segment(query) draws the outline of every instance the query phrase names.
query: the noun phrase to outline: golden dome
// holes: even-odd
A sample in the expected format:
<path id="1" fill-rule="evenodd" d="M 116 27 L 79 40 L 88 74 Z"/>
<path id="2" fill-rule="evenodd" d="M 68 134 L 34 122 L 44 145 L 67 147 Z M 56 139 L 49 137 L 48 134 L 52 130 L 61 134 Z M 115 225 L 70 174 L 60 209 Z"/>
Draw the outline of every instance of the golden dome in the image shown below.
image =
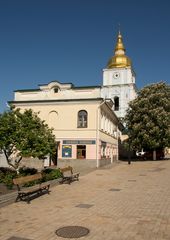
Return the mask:
<path id="1" fill-rule="evenodd" d="M 107 65 L 107 68 L 117 68 L 128 67 L 132 65 L 131 62 L 130 58 L 125 55 L 125 48 L 123 44 L 122 37 L 120 33 L 120 31 L 117 38 L 117 42 L 115 48 L 115 52 L 114 50 L 115 55 L 110 59 Z"/>

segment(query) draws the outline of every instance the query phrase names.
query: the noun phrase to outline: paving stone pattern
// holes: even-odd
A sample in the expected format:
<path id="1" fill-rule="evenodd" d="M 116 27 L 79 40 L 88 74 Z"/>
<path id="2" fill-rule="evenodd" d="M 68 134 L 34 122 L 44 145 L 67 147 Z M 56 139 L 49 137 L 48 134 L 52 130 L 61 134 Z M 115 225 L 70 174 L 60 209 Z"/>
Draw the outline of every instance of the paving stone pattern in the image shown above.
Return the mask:
<path id="1" fill-rule="evenodd" d="M 79 238 L 83 240 L 170 240 L 170 161 L 166 160 L 165 161 L 133 162 L 129 165 L 125 162 L 117 165 L 111 168 L 96 170 L 80 177 L 80 181 L 74 182 L 70 185 L 65 184 L 52 187 L 50 195 L 44 195 L 31 201 L 31 205 L 24 202 L 19 202 L 0 208 L 0 240 L 17 239 L 48 240 L 65 239 L 56 235 L 56 230 L 63 227 L 70 226 L 81 226 L 90 230 L 89 235 Z M 93 205 L 91 208 L 81 207 L 75 207 L 82 204 Z M 110 189 L 121 189 L 121 191 L 110 191 Z M 140 175 L 147 175 L 142 177 Z"/>

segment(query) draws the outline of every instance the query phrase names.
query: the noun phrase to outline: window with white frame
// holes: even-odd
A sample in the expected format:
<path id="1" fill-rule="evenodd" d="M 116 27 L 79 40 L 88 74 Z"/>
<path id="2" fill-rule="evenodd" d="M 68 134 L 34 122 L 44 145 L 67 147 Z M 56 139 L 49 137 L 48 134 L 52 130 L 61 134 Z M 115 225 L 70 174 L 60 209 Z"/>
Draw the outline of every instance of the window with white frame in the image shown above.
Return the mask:
<path id="1" fill-rule="evenodd" d="M 87 111 L 83 110 L 80 110 L 78 113 L 78 120 L 77 127 L 80 128 L 87 128 L 88 115 Z"/>

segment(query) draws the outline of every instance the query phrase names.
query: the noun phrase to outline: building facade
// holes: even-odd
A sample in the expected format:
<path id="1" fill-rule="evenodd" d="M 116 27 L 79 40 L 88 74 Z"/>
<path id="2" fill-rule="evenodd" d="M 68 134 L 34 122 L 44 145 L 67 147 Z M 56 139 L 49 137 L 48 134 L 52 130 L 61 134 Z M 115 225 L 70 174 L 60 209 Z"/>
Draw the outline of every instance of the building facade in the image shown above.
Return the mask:
<path id="1" fill-rule="evenodd" d="M 31 108 L 35 112 L 39 113 L 39 117 L 44 120 L 52 128 L 56 138 L 56 152 L 52 159 L 54 165 L 63 165 L 71 161 L 80 160 L 84 164 L 90 164 L 97 167 L 104 165 L 118 159 L 118 141 L 121 135 L 121 131 L 123 127 L 118 120 L 124 118 L 130 101 L 136 98 L 137 93 L 136 92 L 135 75 L 130 58 L 125 55 L 125 48 L 123 43 L 122 36 L 119 31 L 113 57 L 112 55 L 106 67 L 103 71 L 103 82 L 102 86 L 96 86 L 76 87 L 71 83 L 63 84 L 57 81 L 50 82 L 49 84 L 39 85 L 39 89 L 33 89 L 19 90 L 15 91 L 14 101 L 8 102 L 22 110 Z"/>
<path id="2" fill-rule="evenodd" d="M 40 89 L 26 90 L 19 90 L 15 91 L 14 101 L 10 102 L 13 106 L 21 109 L 22 112 L 26 109 L 31 109 L 35 112 L 39 113 L 39 117 L 44 120 L 51 127 L 56 138 L 56 152 L 53 158 L 52 164 L 60 166 L 67 164 L 71 160 L 81 160 L 84 164 L 88 164 L 92 166 L 98 167 L 114 161 L 118 158 L 118 138 L 121 133 L 121 126 L 116 115 L 112 110 L 113 102 L 109 99 L 105 99 L 101 98 L 101 86 L 81 87 L 74 87 L 73 84 L 62 84 L 57 81 L 54 81 L 45 85 L 40 85 Z"/>

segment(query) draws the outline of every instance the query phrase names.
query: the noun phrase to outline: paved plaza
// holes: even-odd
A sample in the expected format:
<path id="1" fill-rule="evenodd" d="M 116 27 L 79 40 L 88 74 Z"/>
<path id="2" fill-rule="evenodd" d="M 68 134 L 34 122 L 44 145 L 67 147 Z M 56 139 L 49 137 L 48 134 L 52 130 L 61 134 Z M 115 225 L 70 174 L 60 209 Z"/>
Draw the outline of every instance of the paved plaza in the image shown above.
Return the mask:
<path id="1" fill-rule="evenodd" d="M 89 240 L 170 240 L 170 160 L 163 161 L 133 162 L 129 165 L 125 161 L 112 167 L 96 170 L 80 177 L 80 181 L 71 183 L 71 185 L 65 184 L 52 187 L 50 195 L 46 194 L 35 199 L 29 204 L 22 202 L 14 203 L 0 208 L 0 240 L 18 240 L 22 239 L 35 240 L 45 240 L 66 239 L 56 235 L 55 231 L 61 227 L 72 226 L 81 226 L 89 229 L 90 231 L 86 236 L 79 238 Z"/>

